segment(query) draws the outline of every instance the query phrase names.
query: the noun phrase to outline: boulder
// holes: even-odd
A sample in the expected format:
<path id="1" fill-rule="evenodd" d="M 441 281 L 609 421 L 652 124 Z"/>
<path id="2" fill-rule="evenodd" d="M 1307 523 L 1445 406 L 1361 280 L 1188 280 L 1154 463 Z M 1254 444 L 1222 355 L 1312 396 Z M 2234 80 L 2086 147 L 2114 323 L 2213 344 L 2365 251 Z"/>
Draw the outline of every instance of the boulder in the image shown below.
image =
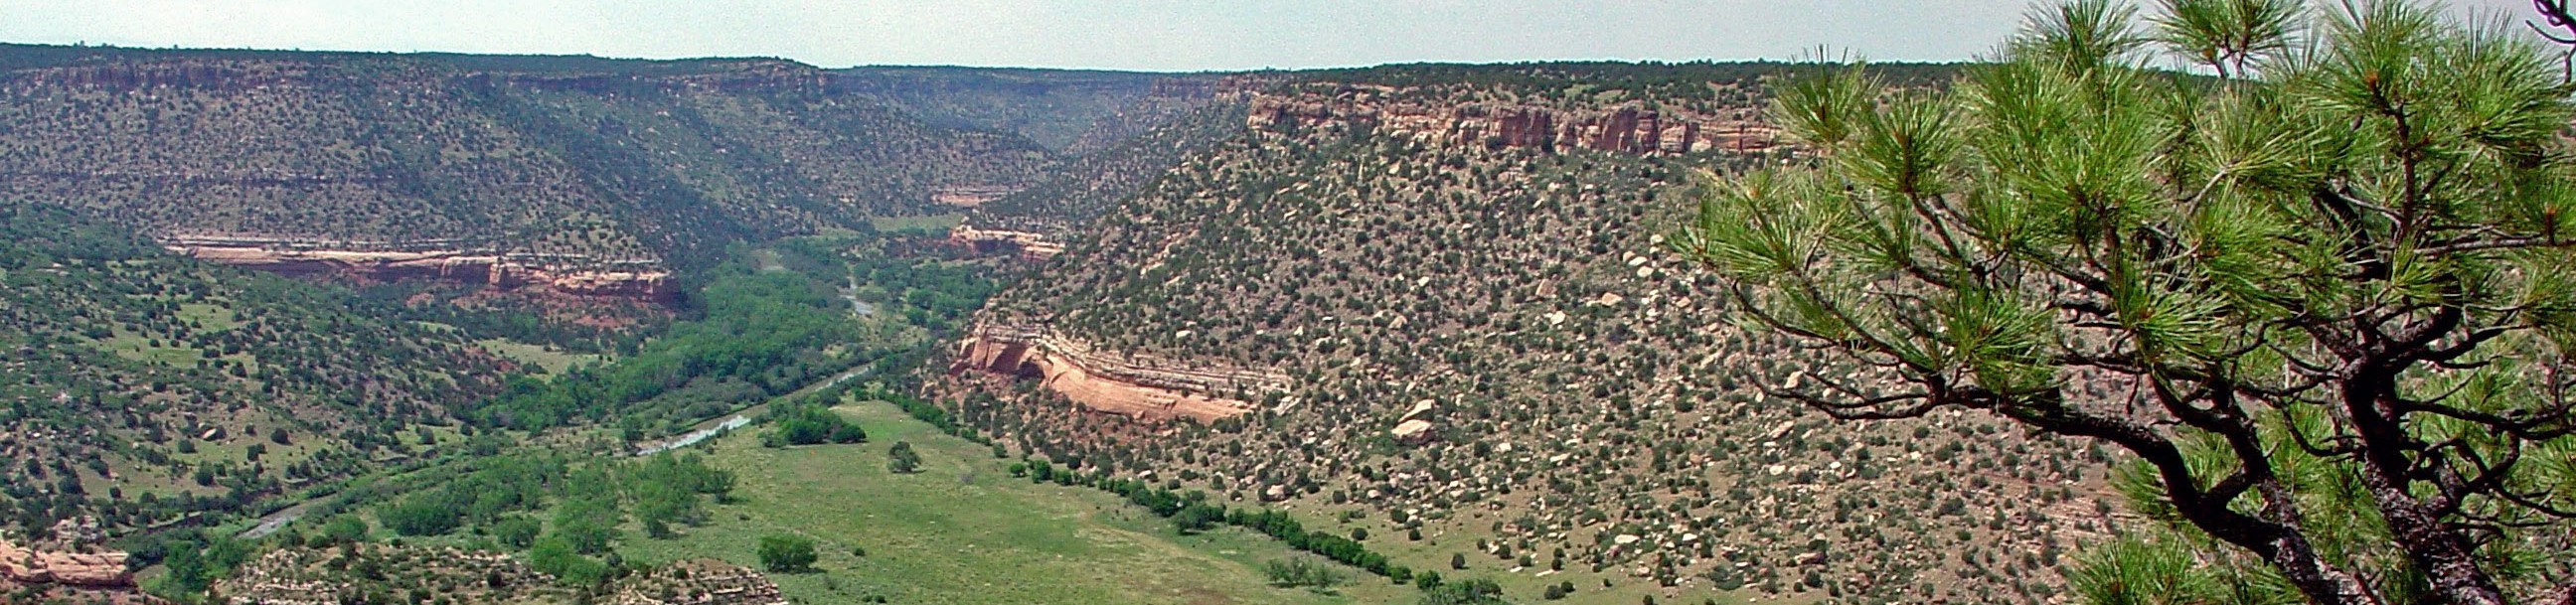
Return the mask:
<path id="1" fill-rule="evenodd" d="M 1400 442 L 1411 444 L 1419 444 L 1428 441 L 1432 435 L 1431 431 L 1434 425 L 1429 421 L 1420 419 L 1410 419 L 1402 422 L 1390 430 L 1390 434 Z"/>

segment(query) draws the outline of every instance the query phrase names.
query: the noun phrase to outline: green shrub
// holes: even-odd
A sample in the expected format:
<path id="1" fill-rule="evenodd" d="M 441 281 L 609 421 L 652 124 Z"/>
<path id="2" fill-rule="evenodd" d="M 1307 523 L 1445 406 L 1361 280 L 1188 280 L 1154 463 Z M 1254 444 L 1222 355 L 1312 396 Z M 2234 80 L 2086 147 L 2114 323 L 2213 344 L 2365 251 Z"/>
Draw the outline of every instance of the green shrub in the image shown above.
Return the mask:
<path id="1" fill-rule="evenodd" d="M 764 570 L 776 573 L 794 573 L 812 571 L 812 566 L 818 559 L 815 543 L 811 539 L 793 535 L 772 535 L 761 538 L 757 550 L 757 555 Z"/>

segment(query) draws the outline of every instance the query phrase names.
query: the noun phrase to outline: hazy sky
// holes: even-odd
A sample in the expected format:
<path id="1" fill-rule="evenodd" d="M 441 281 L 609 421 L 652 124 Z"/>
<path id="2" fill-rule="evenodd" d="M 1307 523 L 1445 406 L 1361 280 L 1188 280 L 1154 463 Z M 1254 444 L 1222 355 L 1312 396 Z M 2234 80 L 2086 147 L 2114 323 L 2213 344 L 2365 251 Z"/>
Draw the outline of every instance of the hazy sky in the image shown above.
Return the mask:
<path id="1" fill-rule="evenodd" d="M 0 42 L 280 49 L 575 54 L 621 57 L 780 56 L 829 67 L 863 64 L 937 64 L 1178 70 L 1317 67 L 1424 61 L 1484 62 L 1553 59 L 1783 59 L 1809 55 L 1819 44 L 1880 60 L 1960 60 L 1990 50 L 2018 24 L 2028 3 L 2017 0 L 1390 0 L 1377 1 L 947 0 L 0 0 Z M 2527 0 L 2446 0 L 2458 10 L 2528 12 Z"/>

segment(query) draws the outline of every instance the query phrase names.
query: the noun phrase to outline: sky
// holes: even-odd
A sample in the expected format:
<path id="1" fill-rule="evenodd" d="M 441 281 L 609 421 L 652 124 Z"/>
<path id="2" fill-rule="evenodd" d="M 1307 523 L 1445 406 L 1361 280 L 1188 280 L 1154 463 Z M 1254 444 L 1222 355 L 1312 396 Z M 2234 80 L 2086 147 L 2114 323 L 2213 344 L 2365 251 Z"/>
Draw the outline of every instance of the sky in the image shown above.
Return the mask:
<path id="1" fill-rule="evenodd" d="M 1245 0 L 1211 1 L 1149 0 L 0 0 L 0 42 L 160 47 L 561 54 L 651 58 L 772 55 L 826 67 L 874 64 L 1056 67 L 1175 71 L 1326 67 L 1433 61 L 1792 59 L 1853 54 L 1876 61 L 1965 60 L 1990 51 L 2020 23 L 2029 4 L 2018 0 Z M 2528 0 L 2435 0 L 2458 11 L 2526 15 Z"/>

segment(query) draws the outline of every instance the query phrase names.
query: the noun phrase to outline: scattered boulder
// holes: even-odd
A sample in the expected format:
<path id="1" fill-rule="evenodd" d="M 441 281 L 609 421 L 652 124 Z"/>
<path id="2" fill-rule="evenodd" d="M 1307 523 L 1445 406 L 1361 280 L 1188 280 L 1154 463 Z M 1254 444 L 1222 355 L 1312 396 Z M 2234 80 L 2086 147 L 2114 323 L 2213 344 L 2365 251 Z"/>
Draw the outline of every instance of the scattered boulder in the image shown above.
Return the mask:
<path id="1" fill-rule="evenodd" d="M 782 605 L 787 602 L 774 582 L 754 570 L 717 560 L 699 559 L 676 562 L 666 567 L 647 571 L 621 582 L 622 588 L 608 601 L 608 605 Z"/>
<path id="2" fill-rule="evenodd" d="M 1402 422 L 1390 430 L 1390 434 L 1400 442 L 1411 444 L 1418 444 L 1428 441 L 1431 435 L 1432 423 L 1426 420 L 1418 419 L 1410 419 Z"/>

